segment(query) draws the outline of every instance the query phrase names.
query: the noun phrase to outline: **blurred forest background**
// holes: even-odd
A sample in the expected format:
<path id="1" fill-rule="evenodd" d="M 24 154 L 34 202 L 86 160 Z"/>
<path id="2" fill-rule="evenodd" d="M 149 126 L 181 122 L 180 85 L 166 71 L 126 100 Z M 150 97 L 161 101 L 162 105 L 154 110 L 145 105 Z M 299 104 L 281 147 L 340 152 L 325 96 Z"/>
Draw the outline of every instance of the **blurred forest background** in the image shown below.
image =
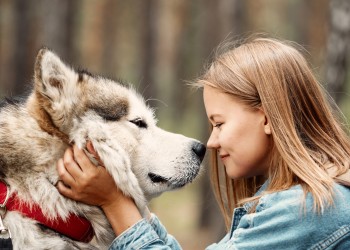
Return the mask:
<path id="1" fill-rule="evenodd" d="M 258 32 L 297 42 L 304 46 L 310 54 L 306 55 L 316 74 L 346 115 L 350 116 L 349 78 L 350 0 L 127 0 L 0 0 L 0 94 L 1 98 L 22 94 L 30 88 L 33 72 L 33 66 L 36 54 L 43 45 L 57 52 L 61 58 L 73 66 L 85 68 L 92 72 L 114 79 L 121 79 L 134 85 L 137 90 L 143 94 L 149 105 L 155 108 L 160 127 L 195 138 L 205 142 L 208 137 L 208 125 L 202 103 L 202 93 L 191 89 L 186 83 L 199 76 L 217 46 L 228 37 L 239 38 Z M 224 236 L 224 225 L 210 190 L 208 178 L 208 171 L 204 170 L 201 176 L 192 184 L 180 190 L 165 194 L 151 202 L 150 207 L 161 219 L 171 234 L 175 235 L 185 249 L 201 249 Z"/>

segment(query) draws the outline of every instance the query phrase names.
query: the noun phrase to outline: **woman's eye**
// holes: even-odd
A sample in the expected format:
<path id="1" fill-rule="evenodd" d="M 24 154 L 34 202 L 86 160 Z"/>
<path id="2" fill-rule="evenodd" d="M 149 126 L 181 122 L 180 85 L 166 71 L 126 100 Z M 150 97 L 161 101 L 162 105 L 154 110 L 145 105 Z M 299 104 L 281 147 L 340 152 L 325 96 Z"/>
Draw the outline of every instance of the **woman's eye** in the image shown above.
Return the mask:
<path id="1" fill-rule="evenodd" d="M 214 127 L 219 128 L 220 128 L 223 123 L 216 123 L 214 126 Z"/>
<path id="2" fill-rule="evenodd" d="M 140 128 L 147 128 L 147 124 L 140 118 L 135 118 L 137 119 L 131 120 L 129 121 L 134 124 Z"/>

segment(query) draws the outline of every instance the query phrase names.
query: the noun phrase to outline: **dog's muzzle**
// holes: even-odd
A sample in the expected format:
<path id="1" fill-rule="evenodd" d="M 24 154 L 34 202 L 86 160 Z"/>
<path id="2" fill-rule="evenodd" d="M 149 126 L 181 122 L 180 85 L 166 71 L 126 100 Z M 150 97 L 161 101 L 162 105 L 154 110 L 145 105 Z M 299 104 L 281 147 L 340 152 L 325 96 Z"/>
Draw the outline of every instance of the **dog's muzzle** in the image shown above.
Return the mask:
<path id="1" fill-rule="evenodd" d="M 185 174 L 171 177 L 169 178 L 162 176 L 152 172 L 148 173 L 148 176 L 153 183 L 160 184 L 166 184 L 174 188 L 178 188 L 183 186 L 192 181 L 197 175 L 199 171 L 199 167 L 204 158 L 206 152 L 206 148 L 204 144 L 198 142 L 194 142 L 191 147 L 193 162 L 190 164 L 188 169 Z"/>

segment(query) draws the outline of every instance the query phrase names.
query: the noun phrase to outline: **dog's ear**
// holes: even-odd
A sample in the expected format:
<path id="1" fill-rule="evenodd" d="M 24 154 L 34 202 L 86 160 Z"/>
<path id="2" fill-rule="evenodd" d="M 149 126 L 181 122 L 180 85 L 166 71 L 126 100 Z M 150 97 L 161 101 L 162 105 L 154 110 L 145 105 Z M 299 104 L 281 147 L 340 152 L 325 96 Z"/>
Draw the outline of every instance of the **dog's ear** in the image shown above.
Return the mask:
<path id="1" fill-rule="evenodd" d="M 35 90 L 42 95 L 47 98 L 52 102 L 59 102 L 62 97 L 67 95 L 72 98 L 76 94 L 77 90 L 76 81 L 77 83 L 78 74 L 71 68 L 67 65 L 55 54 L 47 48 L 44 48 L 39 51 L 36 59 L 34 76 L 35 82 Z"/>
<path id="2" fill-rule="evenodd" d="M 76 105 L 80 102 L 80 97 L 81 93 L 78 81 L 79 74 L 67 65 L 56 55 L 51 51 L 47 49 L 41 49 L 38 54 L 36 59 L 34 76 L 35 84 L 34 88 L 36 92 L 31 100 L 35 100 L 31 104 L 32 109 L 32 113 L 43 129 L 59 136 L 65 138 L 65 135 L 62 136 L 62 132 L 69 133 L 66 130 L 71 122 L 72 114 L 76 109 Z"/>

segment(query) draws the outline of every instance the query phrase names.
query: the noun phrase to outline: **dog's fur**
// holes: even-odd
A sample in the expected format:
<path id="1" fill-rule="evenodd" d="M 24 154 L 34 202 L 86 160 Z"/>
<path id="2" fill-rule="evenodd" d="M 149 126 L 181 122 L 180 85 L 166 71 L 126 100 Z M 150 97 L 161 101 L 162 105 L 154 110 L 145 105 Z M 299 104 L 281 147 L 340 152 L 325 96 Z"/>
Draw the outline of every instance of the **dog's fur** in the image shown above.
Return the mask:
<path id="1" fill-rule="evenodd" d="M 132 197 L 142 212 L 149 200 L 165 191 L 181 187 L 192 181 L 198 172 L 205 152 L 205 147 L 197 141 L 184 136 L 167 132 L 158 128 L 152 110 L 146 106 L 144 100 L 131 88 L 114 81 L 90 74 L 85 71 L 75 71 L 60 60 L 58 56 L 48 49 L 41 49 L 37 56 L 34 73 L 34 88 L 29 97 L 20 102 L 10 101 L 3 103 L 0 112 L 0 177 L 9 184 L 11 193 L 16 192 L 23 202 L 40 205 L 45 215 L 53 220 L 59 217 L 66 218 L 71 213 L 83 215 L 89 219 L 94 228 L 96 245 L 77 242 L 41 226 L 35 221 L 13 211 L 8 211 L 4 219 L 4 224 L 11 229 L 14 249 L 102 249 L 107 248 L 115 236 L 102 211 L 98 208 L 73 201 L 62 196 L 54 186 L 59 177 L 56 171 L 56 163 L 70 144 L 75 143 L 81 148 L 85 148 L 86 141 L 90 140 L 105 166 L 123 192 Z"/>

